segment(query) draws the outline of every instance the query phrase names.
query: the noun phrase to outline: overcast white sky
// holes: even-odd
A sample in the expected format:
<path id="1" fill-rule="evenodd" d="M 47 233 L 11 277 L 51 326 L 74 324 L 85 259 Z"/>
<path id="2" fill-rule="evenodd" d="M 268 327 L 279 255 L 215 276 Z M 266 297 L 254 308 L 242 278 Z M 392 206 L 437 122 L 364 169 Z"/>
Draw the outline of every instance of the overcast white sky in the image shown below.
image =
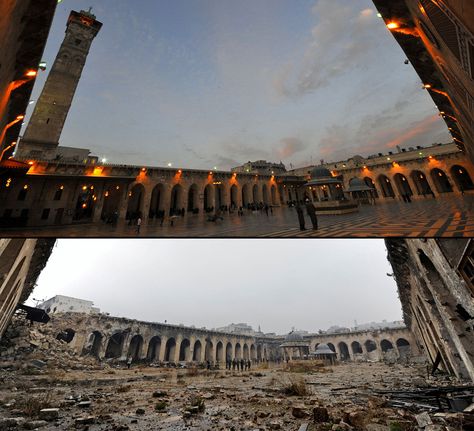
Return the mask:
<path id="1" fill-rule="evenodd" d="M 401 308 L 393 278 L 386 275 L 393 272 L 387 258 L 383 240 L 334 239 L 330 240 L 232 240 L 100 239 L 59 239 L 48 263 L 38 281 L 38 285 L 28 303 L 33 304 L 32 298 L 46 299 L 59 294 L 91 300 L 103 311 L 113 315 L 149 321 L 175 323 L 209 328 L 223 326 L 229 323 L 246 322 L 267 332 L 287 333 L 292 327 L 313 331 L 334 325 L 353 326 L 356 319 L 358 323 L 386 320 L 401 320 Z"/>

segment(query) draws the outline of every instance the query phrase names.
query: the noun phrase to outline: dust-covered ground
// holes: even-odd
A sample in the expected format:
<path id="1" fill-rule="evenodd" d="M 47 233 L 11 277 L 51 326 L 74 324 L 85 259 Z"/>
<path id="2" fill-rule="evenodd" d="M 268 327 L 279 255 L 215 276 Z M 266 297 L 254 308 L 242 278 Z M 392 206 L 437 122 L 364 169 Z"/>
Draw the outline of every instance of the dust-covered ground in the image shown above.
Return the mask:
<path id="1" fill-rule="evenodd" d="M 374 431 L 391 431 L 417 429 L 418 423 L 415 414 L 407 409 L 388 407 L 384 396 L 376 394 L 375 390 L 410 388 L 427 386 L 426 369 L 423 365 L 409 365 L 377 363 L 346 363 L 323 367 L 320 363 L 305 361 L 286 365 L 264 365 L 249 371 L 206 370 L 193 368 L 175 369 L 134 366 L 130 369 L 119 366 L 114 367 L 101 365 L 84 370 L 49 368 L 40 364 L 18 367 L 14 370 L 5 368 L 0 372 L 0 429 L 37 429 L 139 430 L 295 430 L 366 429 Z M 431 415 L 431 419 L 435 424 L 425 429 L 463 429 L 461 424 Z M 444 425 L 435 425 L 439 418 Z"/>

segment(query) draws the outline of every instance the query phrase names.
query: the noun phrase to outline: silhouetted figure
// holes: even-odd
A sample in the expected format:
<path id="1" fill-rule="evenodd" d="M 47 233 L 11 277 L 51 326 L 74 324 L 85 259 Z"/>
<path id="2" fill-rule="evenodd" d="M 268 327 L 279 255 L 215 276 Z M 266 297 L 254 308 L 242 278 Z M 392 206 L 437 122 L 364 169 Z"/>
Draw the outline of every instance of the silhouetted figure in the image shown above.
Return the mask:
<path id="1" fill-rule="evenodd" d="M 309 216 L 313 227 L 313 230 L 317 230 L 318 228 L 318 222 L 317 218 L 316 209 L 314 205 L 311 201 L 308 200 L 306 204 L 306 208 L 308 216 Z"/>
<path id="2" fill-rule="evenodd" d="M 296 208 L 296 210 L 301 231 L 306 230 L 305 225 L 305 221 L 304 217 L 303 210 L 299 204 L 297 204 L 295 208 Z"/>

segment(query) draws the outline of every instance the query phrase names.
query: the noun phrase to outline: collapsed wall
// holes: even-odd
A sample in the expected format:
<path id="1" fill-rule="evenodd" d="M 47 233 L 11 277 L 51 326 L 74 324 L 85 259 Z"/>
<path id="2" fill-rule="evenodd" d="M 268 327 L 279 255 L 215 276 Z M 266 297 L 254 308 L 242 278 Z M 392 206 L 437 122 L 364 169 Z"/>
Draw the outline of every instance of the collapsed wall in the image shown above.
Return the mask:
<path id="1" fill-rule="evenodd" d="M 470 275 L 473 250 L 473 240 L 425 239 L 386 239 L 389 260 L 393 269 L 403 310 L 404 321 L 418 342 L 420 347 L 433 365 L 433 371 L 438 368 L 463 380 L 474 380 L 474 287 Z"/>

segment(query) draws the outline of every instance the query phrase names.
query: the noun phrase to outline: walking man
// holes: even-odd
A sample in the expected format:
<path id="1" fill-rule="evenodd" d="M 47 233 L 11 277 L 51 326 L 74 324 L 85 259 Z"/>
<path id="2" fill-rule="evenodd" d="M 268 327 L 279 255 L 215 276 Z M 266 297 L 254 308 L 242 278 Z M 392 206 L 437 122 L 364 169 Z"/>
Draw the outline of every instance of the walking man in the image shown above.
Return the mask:
<path id="1" fill-rule="evenodd" d="M 141 217 L 139 216 L 138 216 L 136 224 L 136 232 L 138 236 L 140 233 L 140 229 L 142 221 Z"/>

